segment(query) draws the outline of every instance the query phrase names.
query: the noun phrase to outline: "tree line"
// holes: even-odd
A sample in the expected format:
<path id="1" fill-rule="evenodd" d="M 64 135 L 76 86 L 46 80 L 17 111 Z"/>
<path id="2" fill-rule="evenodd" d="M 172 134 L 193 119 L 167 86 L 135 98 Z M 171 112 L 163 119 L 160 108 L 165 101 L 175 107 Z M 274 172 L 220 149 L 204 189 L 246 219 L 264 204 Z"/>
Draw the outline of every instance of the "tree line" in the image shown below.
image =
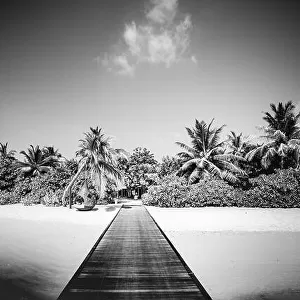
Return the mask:
<path id="1" fill-rule="evenodd" d="M 66 204 L 72 197 L 72 189 L 75 198 L 82 184 L 89 186 L 91 193 L 98 200 L 108 197 L 118 190 L 123 189 L 133 190 L 140 189 L 143 194 L 150 186 L 157 185 L 160 179 L 173 174 L 186 179 L 188 185 L 192 185 L 209 178 L 218 178 L 233 186 L 247 186 L 250 178 L 254 178 L 262 174 L 271 174 L 280 169 L 299 169 L 300 139 L 300 129 L 298 124 L 300 113 L 296 111 L 295 105 L 290 101 L 286 103 L 270 104 L 271 111 L 263 113 L 263 119 L 267 124 L 260 128 L 262 135 L 258 138 L 248 137 L 233 131 L 222 141 L 221 134 L 225 126 L 213 127 L 213 120 L 208 123 L 196 119 L 194 127 L 185 129 L 190 139 L 190 144 L 175 142 L 183 150 L 174 157 L 165 156 L 159 164 L 149 149 L 138 147 L 130 154 L 123 149 L 116 149 L 112 147 L 110 138 L 104 134 L 102 129 L 98 127 L 89 130 L 80 141 L 79 148 L 74 159 L 68 160 L 62 156 L 60 152 L 52 146 L 41 147 L 32 145 L 25 151 L 20 152 L 24 160 L 19 160 L 15 158 L 16 151 L 10 150 L 7 143 L 0 143 L 0 199 L 0 203 L 7 203 L 18 202 L 27 195 L 28 201 L 33 197 L 34 185 L 37 186 L 43 182 L 42 190 L 36 202 L 50 192 L 56 194 L 55 199 L 60 204 Z"/>

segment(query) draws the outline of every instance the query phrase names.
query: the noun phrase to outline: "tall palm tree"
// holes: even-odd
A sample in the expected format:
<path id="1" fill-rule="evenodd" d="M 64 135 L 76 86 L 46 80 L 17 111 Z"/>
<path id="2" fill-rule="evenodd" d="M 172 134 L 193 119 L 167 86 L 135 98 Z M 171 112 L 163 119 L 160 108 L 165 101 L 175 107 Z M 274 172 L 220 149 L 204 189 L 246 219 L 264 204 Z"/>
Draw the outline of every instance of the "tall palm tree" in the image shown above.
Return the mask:
<path id="1" fill-rule="evenodd" d="M 220 140 L 220 135 L 224 127 L 224 125 L 218 128 L 211 128 L 214 118 L 208 125 L 203 121 L 200 122 L 196 120 L 195 128 L 186 128 L 186 129 L 191 140 L 192 147 L 180 142 L 175 143 L 186 151 L 176 154 L 183 160 L 183 164 L 178 173 L 180 175 L 185 175 L 188 179 L 189 183 L 195 183 L 206 176 L 211 175 L 221 178 L 229 182 L 234 183 L 239 182 L 239 176 L 246 176 L 246 173 L 233 162 L 243 160 L 243 158 L 236 154 L 225 153 L 223 146 L 224 142 Z"/>
<path id="2" fill-rule="evenodd" d="M 55 157 L 51 156 L 45 156 L 45 155 L 38 145 L 35 147 L 31 144 L 27 151 L 22 151 L 19 153 L 25 156 L 25 161 L 18 161 L 17 164 L 20 169 L 28 176 L 42 174 L 47 172 L 52 168 L 50 167 L 55 167 L 57 164 L 57 160 Z"/>
<path id="3" fill-rule="evenodd" d="M 260 159 L 262 167 L 266 170 L 272 171 L 276 168 L 299 167 L 300 147 L 300 128 L 298 124 L 298 121 L 300 117 L 300 113 L 295 114 L 295 105 L 290 101 L 284 105 L 280 102 L 278 105 L 272 104 L 270 106 L 274 114 L 272 115 L 266 111 L 263 118 L 268 124 L 267 126 L 260 128 L 265 132 L 262 137 L 265 141 L 263 144 L 248 152 L 246 159 L 251 162 L 255 159 Z"/>
<path id="4" fill-rule="evenodd" d="M 0 158 L 9 159 L 15 160 L 13 159 L 15 159 L 15 155 L 16 151 L 14 150 L 9 150 L 8 152 L 8 143 L 0 143 Z"/>
<path id="5" fill-rule="evenodd" d="M 110 138 L 105 136 L 101 131 L 101 128 L 98 127 L 94 128 L 90 128 L 90 131 L 84 134 L 85 138 L 80 140 L 79 150 L 76 152 L 76 156 L 79 157 L 79 167 L 77 172 L 65 190 L 62 199 L 63 202 L 80 174 L 84 172 L 85 180 L 89 177 L 94 183 L 98 189 L 100 197 L 104 194 L 104 188 L 108 178 L 116 180 L 121 180 L 122 176 L 121 172 L 117 168 L 117 158 L 127 153 L 122 149 L 115 149 L 110 146 Z M 71 207 L 71 198 L 70 200 L 70 209 Z"/>

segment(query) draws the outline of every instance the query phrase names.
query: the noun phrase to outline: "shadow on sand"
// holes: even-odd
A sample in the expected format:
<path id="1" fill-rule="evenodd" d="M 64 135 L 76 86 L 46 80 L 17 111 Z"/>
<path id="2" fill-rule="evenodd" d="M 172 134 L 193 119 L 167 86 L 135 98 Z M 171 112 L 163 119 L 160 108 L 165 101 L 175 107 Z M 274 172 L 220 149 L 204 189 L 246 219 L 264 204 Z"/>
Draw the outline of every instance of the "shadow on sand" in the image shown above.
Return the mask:
<path id="1" fill-rule="evenodd" d="M 92 211 L 97 211 L 98 209 L 99 208 L 95 208 L 91 209 L 81 209 L 83 210 L 78 209 L 75 211 L 79 212 Z"/>
<path id="2" fill-rule="evenodd" d="M 114 210 L 119 209 L 119 207 L 113 206 L 107 206 L 109 207 L 105 207 L 105 211 L 107 212 L 116 211 Z"/>
<path id="3" fill-rule="evenodd" d="M 47 300 L 50 298 L 48 297 L 44 297 L 39 295 L 39 296 L 35 294 L 34 288 L 32 288 L 24 282 L 21 282 L 23 281 L 17 279 L 13 280 L 5 279 L 0 278 L 0 299 L 19 300 Z"/>
<path id="4" fill-rule="evenodd" d="M 131 209 L 133 207 L 128 205 L 123 205 L 122 208 L 127 209 Z"/>

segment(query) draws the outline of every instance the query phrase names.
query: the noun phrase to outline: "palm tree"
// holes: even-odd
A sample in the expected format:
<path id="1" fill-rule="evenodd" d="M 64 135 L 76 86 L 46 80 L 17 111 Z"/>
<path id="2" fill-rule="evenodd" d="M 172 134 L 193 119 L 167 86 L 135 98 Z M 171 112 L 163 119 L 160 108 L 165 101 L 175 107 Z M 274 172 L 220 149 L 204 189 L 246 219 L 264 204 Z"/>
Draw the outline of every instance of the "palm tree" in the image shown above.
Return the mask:
<path id="1" fill-rule="evenodd" d="M 271 109 L 275 115 L 273 116 L 268 112 L 264 112 L 265 116 L 263 118 L 269 125 L 264 129 L 268 131 L 275 132 L 279 130 L 285 135 L 288 140 L 297 137 L 299 138 L 300 134 L 300 129 L 298 125 L 298 121 L 300 117 L 300 113 L 295 114 L 295 106 L 292 101 L 288 101 L 285 105 L 281 102 L 276 106 L 274 103 L 270 104 Z"/>
<path id="2" fill-rule="evenodd" d="M 2 144 L 1 142 L 0 145 L 0 158 L 7 159 L 15 160 L 14 159 L 16 158 L 14 157 L 16 152 L 15 150 L 9 150 L 8 152 L 8 143 Z"/>
<path id="3" fill-rule="evenodd" d="M 212 129 L 211 126 L 214 119 L 207 125 L 204 121 L 200 121 L 196 120 L 195 128 L 186 128 L 186 129 L 191 140 L 192 147 L 180 142 L 175 142 L 186 151 L 176 154 L 183 160 L 183 164 L 178 173 L 178 175 L 185 175 L 188 179 L 189 183 L 195 183 L 207 176 L 212 175 L 223 179 L 231 183 L 235 183 L 239 181 L 239 176 L 246 176 L 246 173 L 233 162 L 243 160 L 243 158 L 236 154 L 225 153 L 223 146 L 224 142 L 220 140 L 220 134 L 224 127 L 224 125 L 218 128 Z"/>
<path id="4" fill-rule="evenodd" d="M 238 134 L 231 130 L 229 135 L 228 135 L 226 143 L 227 147 L 226 151 L 227 153 L 237 155 L 242 157 L 245 158 L 246 154 L 256 146 L 252 144 L 249 142 L 253 139 L 248 136 L 244 137 L 242 133 Z M 246 172 L 249 176 L 257 170 L 257 165 L 256 161 L 254 161 L 250 164 L 244 159 L 245 160 L 236 161 L 235 164 Z"/>
<path id="5" fill-rule="evenodd" d="M 69 170 L 74 176 L 77 173 L 78 169 L 78 161 L 77 163 L 76 159 L 72 158 L 70 160 L 66 159 L 65 160 L 63 163 L 62 167 L 66 170 Z"/>
<path id="6" fill-rule="evenodd" d="M 248 140 L 245 136 L 244 138 L 242 133 L 238 134 L 233 131 L 231 131 L 226 142 L 229 148 L 229 153 L 234 154 L 236 154 L 240 156 L 244 156 L 246 150 L 249 144 Z"/>
<path id="7" fill-rule="evenodd" d="M 48 157 L 49 156 L 54 156 L 58 158 L 61 158 L 62 156 L 60 152 L 59 154 L 59 150 L 54 148 L 53 146 L 45 146 L 45 148 L 44 146 L 42 150 L 44 154 L 44 155 Z"/>
<path id="8" fill-rule="evenodd" d="M 268 124 L 267 126 L 261 128 L 265 134 L 261 137 L 266 140 L 263 144 L 248 152 L 246 159 L 251 162 L 255 159 L 260 159 L 262 167 L 266 170 L 272 171 L 277 168 L 299 167 L 300 145 L 300 129 L 298 123 L 300 116 L 300 114 L 295 114 L 295 105 L 290 101 L 284 105 L 280 102 L 278 105 L 272 104 L 270 106 L 274 114 L 273 117 L 270 113 L 266 112 L 263 118 Z"/>
<path id="9" fill-rule="evenodd" d="M 90 132 L 85 133 L 85 138 L 80 140 L 80 149 L 76 152 L 76 156 L 79 157 L 79 167 L 77 172 L 65 190 L 62 199 L 63 202 L 80 174 L 84 172 L 85 180 L 89 177 L 94 183 L 98 189 L 100 197 L 103 195 L 105 186 L 108 178 L 115 180 L 121 180 L 122 176 L 121 172 L 117 168 L 117 158 L 122 155 L 126 156 L 126 152 L 122 149 L 115 149 L 110 146 L 110 138 L 105 136 L 98 127 L 94 128 L 90 128 Z M 71 198 L 70 200 L 70 209 L 71 207 Z"/>
<path id="10" fill-rule="evenodd" d="M 66 158 L 62 156 L 62 155 L 59 151 L 59 150 L 54 148 L 54 146 L 44 146 L 42 150 L 45 157 L 52 157 L 56 160 L 56 164 L 57 166 L 61 166 L 65 161 L 66 163 Z"/>
<path id="11" fill-rule="evenodd" d="M 57 160 L 55 157 L 51 156 L 47 156 L 43 153 L 38 144 L 35 148 L 32 144 L 30 146 L 27 151 L 28 152 L 22 151 L 19 153 L 25 156 L 25 160 L 24 162 L 20 161 L 17 162 L 18 167 L 28 176 L 42 174 L 47 172 L 52 168 L 50 167 L 55 167 L 57 164 Z"/>

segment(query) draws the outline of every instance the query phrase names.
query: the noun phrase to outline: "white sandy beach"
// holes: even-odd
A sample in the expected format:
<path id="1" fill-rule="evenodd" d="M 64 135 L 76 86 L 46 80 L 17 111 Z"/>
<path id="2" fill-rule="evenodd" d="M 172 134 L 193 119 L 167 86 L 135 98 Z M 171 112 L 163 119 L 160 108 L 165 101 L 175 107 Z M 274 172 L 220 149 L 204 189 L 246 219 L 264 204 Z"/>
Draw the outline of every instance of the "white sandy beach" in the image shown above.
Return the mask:
<path id="1" fill-rule="evenodd" d="M 164 231 L 187 263 L 214 300 L 250 300 L 258 299 L 281 300 L 291 300 L 300 299 L 299 283 L 300 279 L 300 209 L 259 209 L 237 208 L 209 208 L 165 209 L 153 207 L 146 207 Z M 96 206 L 97 211 L 81 212 L 65 207 L 45 207 L 41 205 L 26 207 L 20 204 L 0 206 L 0 299 L 36 299 L 55 300 L 83 260 L 100 235 L 119 210 L 121 205 Z"/>
<path id="2" fill-rule="evenodd" d="M 169 208 L 147 207 L 147 209 L 159 224 L 165 231 L 249 231 L 251 232 L 256 231 L 290 231 L 295 232 L 300 231 L 300 209 L 289 209 L 247 208 L 225 207 L 184 208 Z"/>
<path id="3" fill-rule="evenodd" d="M 47 207 L 40 205 L 26 207 L 20 204 L 0 206 L 0 299 L 56 299 L 62 290 L 79 266 L 103 231 L 117 213 L 121 205 L 96 206 L 96 211 L 81 212 L 65 207 Z"/>
<path id="4" fill-rule="evenodd" d="M 278 300 L 300 300 L 300 209 L 271 209 L 249 208 L 184 208 L 180 209 L 147 207 L 148 210 L 166 234 L 186 262 L 214 300 L 255 300 L 259 299 Z"/>

